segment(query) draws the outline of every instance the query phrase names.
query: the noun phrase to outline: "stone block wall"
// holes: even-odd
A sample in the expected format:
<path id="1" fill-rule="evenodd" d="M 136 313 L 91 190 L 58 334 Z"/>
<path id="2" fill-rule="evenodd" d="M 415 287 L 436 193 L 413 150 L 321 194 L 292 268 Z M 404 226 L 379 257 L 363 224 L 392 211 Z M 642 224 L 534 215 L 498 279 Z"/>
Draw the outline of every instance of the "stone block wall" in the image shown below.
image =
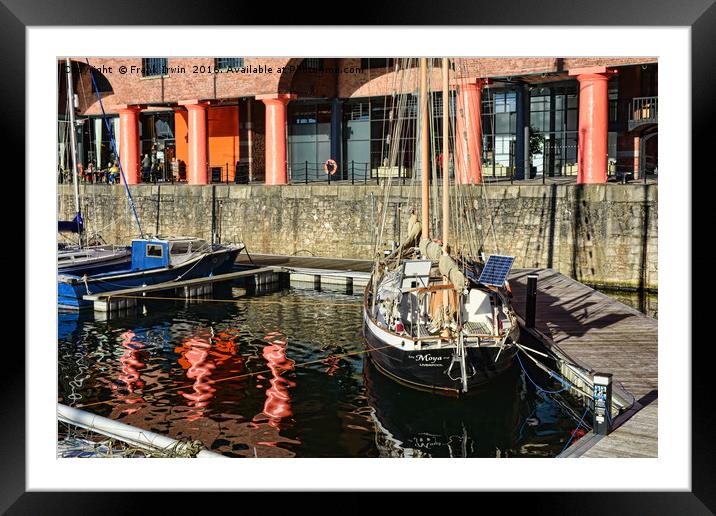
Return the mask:
<path id="1" fill-rule="evenodd" d="M 515 267 L 550 267 L 587 284 L 629 288 L 658 289 L 658 185 L 548 185 L 530 184 L 465 187 L 453 195 L 450 203 L 455 215 L 451 230 L 455 247 L 478 252 L 516 255 Z M 294 254 L 351 258 L 372 258 L 380 231 L 383 207 L 387 207 L 379 251 L 405 236 L 411 208 L 419 211 L 419 189 L 414 185 L 394 186 L 388 195 L 377 185 L 322 184 L 277 186 L 245 185 L 190 186 L 186 185 L 136 185 L 131 190 L 144 232 L 153 235 L 157 229 L 157 208 L 159 204 L 159 235 L 195 235 L 211 240 L 213 195 L 215 199 L 216 228 L 223 242 L 243 240 L 250 253 Z M 108 243 L 125 244 L 138 235 L 124 188 L 116 185 L 82 185 L 84 218 L 91 231 L 97 231 Z M 74 214 L 72 185 L 58 185 L 58 213 L 67 220 Z M 433 209 L 432 228 L 441 228 L 439 209 Z"/>

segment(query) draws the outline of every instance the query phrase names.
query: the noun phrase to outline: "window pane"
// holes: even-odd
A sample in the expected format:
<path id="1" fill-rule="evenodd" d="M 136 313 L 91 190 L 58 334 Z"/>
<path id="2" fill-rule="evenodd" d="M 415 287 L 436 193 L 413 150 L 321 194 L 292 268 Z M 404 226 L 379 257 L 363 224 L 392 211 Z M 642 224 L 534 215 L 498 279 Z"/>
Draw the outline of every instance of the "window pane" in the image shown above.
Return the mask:
<path id="1" fill-rule="evenodd" d="M 168 58 L 142 58 L 142 75 L 145 77 L 160 76 L 165 74 L 167 67 Z"/>
<path id="2" fill-rule="evenodd" d="M 362 58 L 361 61 L 361 68 L 364 69 L 387 68 L 394 68 L 394 58 Z"/>
<path id="3" fill-rule="evenodd" d="M 496 114 L 495 117 L 495 133 L 507 133 L 511 132 L 510 129 L 510 114 Z"/>
<path id="4" fill-rule="evenodd" d="M 151 257 L 162 257 L 162 246 L 160 245 L 153 245 L 151 244 L 146 246 L 146 256 Z"/>
<path id="5" fill-rule="evenodd" d="M 319 58 L 306 58 L 303 64 L 305 68 L 311 71 L 323 71 L 323 59 Z"/>
<path id="6" fill-rule="evenodd" d="M 516 93 L 514 92 L 508 92 L 506 96 L 506 110 L 511 113 L 517 112 L 516 111 Z"/>
<path id="7" fill-rule="evenodd" d="M 578 128 L 578 115 L 576 110 L 569 110 L 567 113 L 567 130 L 577 130 Z"/>
<path id="8" fill-rule="evenodd" d="M 215 64 L 217 68 L 222 69 L 240 69 L 244 67 L 244 58 L 236 57 L 226 57 L 222 58 L 215 58 L 216 63 Z"/>

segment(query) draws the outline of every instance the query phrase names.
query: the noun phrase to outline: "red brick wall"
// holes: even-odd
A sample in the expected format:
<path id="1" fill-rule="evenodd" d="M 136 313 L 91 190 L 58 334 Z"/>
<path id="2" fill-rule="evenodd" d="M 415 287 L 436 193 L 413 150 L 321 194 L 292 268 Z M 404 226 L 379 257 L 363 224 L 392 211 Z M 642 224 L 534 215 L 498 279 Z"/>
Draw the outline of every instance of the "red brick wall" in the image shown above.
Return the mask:
<path id="1" fill-rule="evenodd" d="M 304 59 L 272 58 L 245 58 L 245 66 L 271 68 L 261 73 L 207 73 L 214 65 L 214 58 L 170 58 L 167 66 L 176 69 L 183 67 L 183 71 L 170 71 L 166 77 L 142 78 L 140 70 L 142 58 L 97 58 L 90 60 L 99 80 L 102 74 L 113 90 L 103 95 L 104 108 L 111 112 L 112 105 L 148 103 L 170 104 L 189 99 L 228 99 L 280 92 L 293 92 L 303 96 L 331 97 L 337 94 L 341 98 L 388 95 L 394 91 L 415 90 L 414 70 L 397 72 L 382 69 L 364 70 L 363 73 L 335 71 L 319 73 L 300 71 L 291 68 L 300 66 Z M 574 68 L 590 66 L 617 66 L 656 62 L 657 58 L 455 58 L 456 77 L 463 78 L 510 76 L 558 72 Z M 77 92 L 80 97 L 80 113 L 85 114 L 100 114 L 99 105 L 92 91 L 89 75 L 85 70 L 78 79 Z M 361 66 L 360 58 L 324 59 L 325 68 L 342 69 Z M 436 69 L 431 79 L 436 88 L 441 83 Z M 127 67 L 128 73 L 122 74 L 118 71 L 121 66 Z M 101 74 L 98 68 L 105 66 L 106 73 Z M 78 58 L 75 62 L 84 61 Z"/>
<path id="2" fill-rule="evenodd" d="M 451 58 L 456 70 L 451 75 L 451 80 L 465 81 L 486 78 L 566 72 L 570 69 L 595 66 L 605 66 L 616 67 L 625 65 L 657 62 L 657 58 L 533 58 L 524 57 L 520 58 Z M 342 73 L 338 78 L 338 96 L 342 98 L 388 95 L 394 90 L 398 92 L 415 91 L 417 82 L 417 67 L 409 70 L 398 71 L 383 69 L 366 70 L 362 73 Z M 440 70 L 435 68 L 429 78 L 431 88 L 438 90 L 441 86 Z M 341 59 L 343 66 L 360 66 L 360 58 Z"/>
<path id="3" fill-rule="evenodd" d="M 168 66 L 177 70 L 169 72 L 167 76 L 146 78 L 141 75 L 142 58 L 96 58 L 89 61 L 96 70 L 92 73 L 100 75 L 98 68 L 104 66 L 109 72 L 102 74 L 112 86 L 113 92 L 103 97 L 104 108 L 111 112 L 111 106 L 121 104 L 171 103 L 191 99 L 224 99 L 251 96 L 264 93 L 275 93 L 278 89 L 279 81 L 287 79 L 278 71 L 290 61 L 285 58 L 245 58 L 245 65 L 271 67 L 271 73 L 208 73 L 214 66 L 214 58 L 169 58 Z M 81 96 L 80 112 L 88 115 L 101 113 L 99 104 L 93 95 Z M 122 75 L 119 70 L 122 66 L 126 67 L 127 73 Z M 85 79 L 89 81 L 89 74 L 85 73 Z M 91 88 L 86 91 L 91 94 Z"/>

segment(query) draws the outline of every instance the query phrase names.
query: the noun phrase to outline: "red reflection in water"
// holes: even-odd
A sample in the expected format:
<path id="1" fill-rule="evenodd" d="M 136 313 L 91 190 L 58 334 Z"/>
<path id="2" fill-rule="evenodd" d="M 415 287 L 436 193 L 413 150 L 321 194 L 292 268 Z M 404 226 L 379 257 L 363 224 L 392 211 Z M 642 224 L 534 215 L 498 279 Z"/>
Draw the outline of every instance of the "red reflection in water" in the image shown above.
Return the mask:
<path id="1" fill-rule="evenodd" d="M 275 332 L 266 336 L 266 340 L 271 340 L 271 344 L 267 345 L 263 350 L 263 357 L 266 359 L 268 367 L 272 374 L 273 378 L 269 380 L 271 387 L 266 390 L 266 401 L 264 405 L 263 412 L 269 419 L 268 424 L 278 430 L 282 419 L 290 417 L 293 415 L 290 403 L 290 397 L 288 389 L 294 387 L 295 383 L 288 380 L 281 375 L 286 371 L 290 371 L 294 370 L 294 361 L 286 358 L 286 341 L 281 339 L 272 339 L 279 333 Z"/>
<path id="2" fill-rule="evenodd" d="M 202 418 L 204 414 L 204 408 L 209 404 L 209 400 L 214 396 L 215 388 L 210 385 L 211 373 L 216 366 L 211 360 L 207 360 L 211 347 L 211 341 L 208 339 L 195 337 L 187 340 L 184 345 L 174 350 L 182 355 L 178 363 L 186 370 L 187 377 L 194 380 L 192 387 L 193 392 L 179 391 L 177 392 L 189 401 L 188 405 L 196 410 L 186 419 L 193 421 Z"/>
<path id="3" fill-rule="evenodd" d="M 128 396 L 134 393 L 136 389 L 142 389 L 145 384 L 140 375 L 140 370 L 146 365 L 140 359 L 140 353 L 144 346 L 141 342 L 134 342 L 135 333 L 130 330 L 121 334 L 122 339 L 121 346 L 125 348 L 124 354 L 119 358 L 122 374 L 119 378 L 121 384 L 113 383 L 112 388 L 115 392 L 122 388 L 126 389 L 128 395 L 120 394 L 118 396 L 123 402 L 132 404 L 145 402 L 142 397 L 135 398 Z M 129 408 L 122 411 L 122 413 L 129 414 L 136 412 L 140 408 Z"/>
<path id="4" fill-rule="evenodd" d="M 334 355 L 330 355 L 322 361 L 329 366 L 326 370 L 326 374 L 329 376 L 333 376 L 333 374 L 339 369 L 340 361 L 341 363 L 341 358 Z"/>

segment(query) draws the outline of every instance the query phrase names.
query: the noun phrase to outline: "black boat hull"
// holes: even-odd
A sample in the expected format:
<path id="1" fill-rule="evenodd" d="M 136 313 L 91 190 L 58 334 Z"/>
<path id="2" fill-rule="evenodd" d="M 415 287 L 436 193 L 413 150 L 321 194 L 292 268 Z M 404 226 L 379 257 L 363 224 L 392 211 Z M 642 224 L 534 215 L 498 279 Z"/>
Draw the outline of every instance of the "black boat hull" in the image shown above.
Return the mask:
<path id="1" fill-rule="evenodd" d="M 522 384 L 520 380 L 518 367 L 512 367 L 497 379 L 471 393 L 469 397 L 452 398 L 405 387 L 380 372 L 371 360 L 365 360 L 364 365 L 365 391 L 368 404 L 373 408 L 373 416 L 377 424 L 376 443 L 382 457 L 401 457 L 418 456 L 441 457 L 496 457 L 512 456 L 518 445 L 521 419 L 521 407 L 529 410 L 520 395 Z"/>
<path id="2" fill-rule="evenodd" d="M 461 371 L 459 363 L 453 360 L 455 350 L 450 348 L 422 350 L 404 350 L 386 342 L 377 335 L 366 318 L 364 322 L 364 334 L 369 357 L 380 372 L 405 385 L 420 390 L 436 392 L 454 396 L 465 394 L 462 387 Z M 468 378 L 467 387 L 469 392 L 487 384 L 501 375 L 512 366 L 516 349 L 512 346 L 508 346 L 500 352 L 500 348 L 496 346 L 467 347 L 466 366 L 468 371 L 473 373 Z"/>

